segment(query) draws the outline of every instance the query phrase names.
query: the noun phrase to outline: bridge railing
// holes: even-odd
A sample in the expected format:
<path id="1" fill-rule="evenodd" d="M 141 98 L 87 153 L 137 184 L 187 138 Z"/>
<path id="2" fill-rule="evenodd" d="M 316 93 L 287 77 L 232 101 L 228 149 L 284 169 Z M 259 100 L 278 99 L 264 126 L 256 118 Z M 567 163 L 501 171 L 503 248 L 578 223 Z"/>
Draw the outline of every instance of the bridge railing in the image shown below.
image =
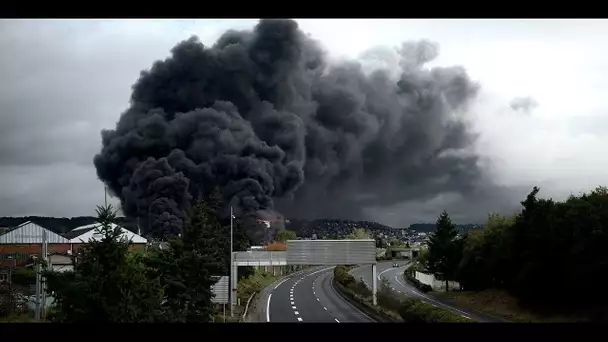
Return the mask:
<path id="1" fill-rule="evenodd" d="M 275 261 L 286 260 L 287 256 L 287 252 L 283 251 L 248 251 L 244 252 L 235 252 L 235 262 L 262 262 Z"/>

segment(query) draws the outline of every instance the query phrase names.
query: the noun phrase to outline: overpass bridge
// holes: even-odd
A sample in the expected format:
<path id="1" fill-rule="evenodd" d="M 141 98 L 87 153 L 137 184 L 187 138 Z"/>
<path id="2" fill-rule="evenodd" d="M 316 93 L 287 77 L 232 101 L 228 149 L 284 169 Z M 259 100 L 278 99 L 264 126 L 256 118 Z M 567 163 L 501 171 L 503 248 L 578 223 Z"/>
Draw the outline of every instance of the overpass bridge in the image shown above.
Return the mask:
<path id="1" fill-rule="evenodd" d="M 246 251 L 232 252 L 230 263 L 230 282 L 231 294 L 230 298 L 231 314 L 236 303 L 238 271 L 238 267 L 247 266 L 283 266 L 287 265 L 316 266 L 359 265 L 372 265 L 372 292 L 373 304 L 377 305 L 376 260 L 376 240 L 368 239 L 360 240 L 287 240 L 287 251 Z"/>
<path id="2" fill-rule="evenodd" d="M 237 267 L 242 266 L 283 266 L 287 265 L 287 251 L 247 251 L 243 252 L 233 252 L 233 265 Z"/>

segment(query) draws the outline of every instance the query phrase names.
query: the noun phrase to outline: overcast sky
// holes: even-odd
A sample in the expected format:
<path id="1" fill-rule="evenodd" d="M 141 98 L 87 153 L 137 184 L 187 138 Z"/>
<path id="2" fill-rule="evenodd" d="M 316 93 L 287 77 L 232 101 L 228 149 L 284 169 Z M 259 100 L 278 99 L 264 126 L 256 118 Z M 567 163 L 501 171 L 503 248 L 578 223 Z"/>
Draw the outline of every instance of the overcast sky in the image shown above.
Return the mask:
<path id="1" fill-rule="evenodd" d="M 607 101 L 602 99 L 608 88 L 608 49 L 600 42 L 608 32 L 608 22 L 585 20 L 502 20 L 318 20 L 299 20 L 301 28 L 323 44 L 333 58 L 352 58 L 375 46 L 395 46 L 406 40 L 429 39 L 440 44 L 439 56 L 433 65 L 462 65 L 481 86 L 480 98 L 469 114 L 475 130 L 480 134 L 476 149 L 488 160 L 497 181 L 503 185 L 525 188 L 537 184 L 541 185 L 541 195 L 559 198 L 606 184 L 608 133 Z M 3 20 L 0 24 L 0 111 L 0 216 L 21 216 L 30 215 L 65 216 L 92 215 L 96 204 L 104 203 L 103 184 L 97 178 L 91 159 L 101 148 L 100 133 L 101 128 L 113 128 L 121 112 L 127 107 L 131 87 L 141 70 L 149 68 L 155 60 L 167 57 L 174 44 L 195 34 L 205 43 L 211 44 L 227 28 L 247 29 L 254 25 L 256 20 L 192 20 L 66 21 L 62 20 L 32 21 Z M 402 218 L 393 207 L 378 214 L 380 220 L 393 225 L 403 225 L 419 218 Z M 417 204 L 404 204 L 414 211 Z"/>

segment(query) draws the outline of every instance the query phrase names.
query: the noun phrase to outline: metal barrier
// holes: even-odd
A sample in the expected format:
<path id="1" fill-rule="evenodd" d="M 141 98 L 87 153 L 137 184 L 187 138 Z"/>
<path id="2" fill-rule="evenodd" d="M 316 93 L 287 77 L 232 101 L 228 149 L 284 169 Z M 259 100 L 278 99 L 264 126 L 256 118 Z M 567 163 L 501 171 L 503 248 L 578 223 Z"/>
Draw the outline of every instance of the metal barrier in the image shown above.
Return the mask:
<path id="1" fill-rule="evenodd" d="M 249 298 L 246 304 L 246 306 L 244 310 L 244 312 L 242 316 L 242 320 L 240 321 L 245 321 L 247 314 L 249 306 L 251 301 L 257 293 L 258 292 L 254 292 Z"/>

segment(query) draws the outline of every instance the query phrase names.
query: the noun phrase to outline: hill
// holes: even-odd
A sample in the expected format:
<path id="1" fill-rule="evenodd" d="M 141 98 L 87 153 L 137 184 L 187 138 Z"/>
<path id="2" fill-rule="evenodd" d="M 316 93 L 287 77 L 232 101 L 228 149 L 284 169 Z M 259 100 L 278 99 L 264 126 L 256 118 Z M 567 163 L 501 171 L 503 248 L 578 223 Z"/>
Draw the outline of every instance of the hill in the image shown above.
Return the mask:
<path id="1" fill-rule="evenodd" d="M 370 231 L 375 235 L 381 234 L 390 235 L 397 233 L 397 230 L 377 222 L 330 219 L 304 220 L 293 219 L 287 220 L 285 225 L 286 229 L 295 231 L 299 237 L 310 238 L 315 234 L 320 239 L 332 239 L 342 238 L 348 235 L 356 228 L 363 228 Z M 26 217 L 0 217 L 0 228 L 8 228 L 13 227 L 28 221 L 31 221 L 52 231 L 59 234 L 63 234 L 68 232 L 77 227 L 95 223 L 97 218 L 89 216 L 82 216 L 69 218 L 63 217 L 62 218 L 38 216 L 28 216 Z M 123 217 L 119 217 L 117 223 L 129 230 L 133 232 L 137 232 L 137 220 Z"/>
<path id="2" fill-rule="evenodd" d="M 410 225 L 409 230 L 411 231 L 429 233 L 433 233 L 436 229 L 436 225 L 433 223 L 418 223 Z M 467 233 L 469 231 L 474 230 L 478 230 L 483 229 L 483 225 L 479 224 L 456 224 L 456 228 L 463 233 Z"/>
<path id="3" fill-rule="evenodd" d="M 391 235 L 394 233 L 394 229 L 376 222 L 343 220 L 335 219 L 324 219 L 308 220 L 290 219 L 292 220 L 287 220 L 285 225 L 286 229 L 295 231 L 299 237 L 310 238 L 315 234 L 320 239 L 333 239 L 342 238 L 348 235 L 356 228 L 363 228 L 370 231 L 375 235 L 382 233 Z"/>

